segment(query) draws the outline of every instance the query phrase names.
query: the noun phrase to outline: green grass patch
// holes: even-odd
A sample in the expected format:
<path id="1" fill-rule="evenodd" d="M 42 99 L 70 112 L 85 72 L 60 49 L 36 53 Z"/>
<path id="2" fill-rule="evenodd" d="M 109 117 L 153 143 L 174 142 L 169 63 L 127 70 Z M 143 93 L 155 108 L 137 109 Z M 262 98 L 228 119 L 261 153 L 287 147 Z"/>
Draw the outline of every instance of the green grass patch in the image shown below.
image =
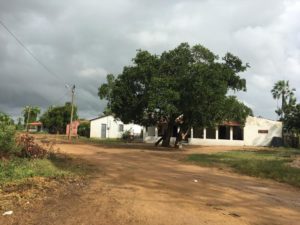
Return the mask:
<path id="1" fill-rule="evenodd" d="M 53 156 L 46 159 L 34 159 L 20 158 L 16 157 L 8 160 L 0 160 L 0 185 L 3 185 L 24 180 L 28 178 L 36 177 L 59 178 L 81 176 L 87 173 L 88 169 L 85 165 L 79 162 L 75 162 L 74 159 L 63 156 Z"/>
<path id="2" fill-rule="evenodd" d="M 290 184 L 294 186 L 300 187 L 300 169 L 292 167 L 287 163 L 294 161 L 292 160 L 298 155 L 300 155 L 300 150 L 280 148 L 279 149 L 254 151 L 249 150 L 225 152 L 213 154 L 193 154 L 188 156 L 186 160 L 190 162 L 193 162 L 203 166 L 222 167 L 230 167 L 235 171 L 239 173 L 257 177 L 273 179 L 280 182 L 284 182 Z"/>

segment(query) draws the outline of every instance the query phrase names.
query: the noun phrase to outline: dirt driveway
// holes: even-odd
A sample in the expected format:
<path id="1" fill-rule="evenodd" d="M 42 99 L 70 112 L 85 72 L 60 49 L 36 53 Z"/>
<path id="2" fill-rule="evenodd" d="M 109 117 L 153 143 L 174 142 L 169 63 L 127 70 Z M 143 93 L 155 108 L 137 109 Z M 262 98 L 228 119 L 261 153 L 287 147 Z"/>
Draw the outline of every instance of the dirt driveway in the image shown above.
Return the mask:
<path id="1" fill-rule="evenodd" d="M 300 225 L 300 190 L 284 184 L 240 175 L 226 171 L 187 164 L 178 160 L 185 153 L 201 151 L 218 151 L 218 148 L 211 148 L 193 149 L 183 152 L 163 152 L 147 150 L 140 148 L 125 149 L 108 147 L 99 147 L 87 145 L 60 145 L 61 150 L 85 160 L 97 168 L 98 172 L 94 174 L 87 186 L 73 190 L 72 194 L 66 195 L 59 195 L 45 202 L 37 209 L 24 215 L 24 220 L 14 220 L 14 224 L 37 224 L 50 225 L 60 224 L 69 225 L 80 224 L 89 225 L 108 224 L 175 225 L 212 224 L 229 225 L 257 224 L 274 225 L 278 224 L 291 225 Z"/>

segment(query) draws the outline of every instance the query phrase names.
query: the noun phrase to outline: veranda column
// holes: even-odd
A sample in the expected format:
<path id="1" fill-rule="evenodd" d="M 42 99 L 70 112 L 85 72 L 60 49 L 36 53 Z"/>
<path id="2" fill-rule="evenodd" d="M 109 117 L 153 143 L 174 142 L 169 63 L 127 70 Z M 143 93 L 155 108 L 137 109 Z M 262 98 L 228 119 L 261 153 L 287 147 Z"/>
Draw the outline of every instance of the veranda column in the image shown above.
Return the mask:
<path id="1" fill-rule="evenodd" d="M 146 127 L 143 127 L 143 140 L 144 142 L 147 136 L 148 136 Z"/>
<path id="2" fill-rule="evenodd" d="M 230 126 L 230 140 L 233 140 L 233 128 L 234 127 Z"/>

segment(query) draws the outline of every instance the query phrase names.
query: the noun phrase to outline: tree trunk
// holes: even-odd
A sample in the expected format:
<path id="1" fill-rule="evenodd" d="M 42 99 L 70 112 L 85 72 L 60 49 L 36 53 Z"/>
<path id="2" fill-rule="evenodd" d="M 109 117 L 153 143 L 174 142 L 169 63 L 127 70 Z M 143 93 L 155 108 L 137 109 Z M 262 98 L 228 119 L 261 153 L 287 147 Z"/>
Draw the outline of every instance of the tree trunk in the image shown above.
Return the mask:
<path id="1" fill-rule="evenodd" d="M 177 148 L 181 147 L 178 145 L 181 145 L 181 143 L 186 137 L 187 134 L 188 136 L 188 133 L 190 129 L 191 128 L 187 128 L 186 133 L 181 127 L 179 131 L 177 134 L 175 143 L 174 147 Z"/>
<path id="2" fill-rule="evenodd" d="M 169 122 L 168 125 L 166 132 L 166 134 L 163 140 L 162 145 L 164 147 L 170 147 L 170 140 L 172 136 L 173 132 L 173 128 L 174 124 Z"/>

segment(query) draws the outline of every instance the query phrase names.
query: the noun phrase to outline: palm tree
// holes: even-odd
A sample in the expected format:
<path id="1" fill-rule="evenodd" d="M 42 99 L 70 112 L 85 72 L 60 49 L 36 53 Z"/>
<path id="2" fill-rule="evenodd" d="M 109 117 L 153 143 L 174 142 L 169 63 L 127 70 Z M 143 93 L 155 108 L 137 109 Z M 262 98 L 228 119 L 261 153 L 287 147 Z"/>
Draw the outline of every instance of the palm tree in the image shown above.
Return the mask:
<path id="1" fill-rule="evenodd" d="M 289 112 L 294 105 L 295 107 L 296 101 L 296 99 L 294 94 L 295 90 L 294 88 L 290 89 L 289 85 L 289 81 L 279 80 L 281 81 L 276 82 L 271 91 L 273 98 L 279 100 L 281 97 L 281 107 L 279 108 L 275 111 L 278 115 L 280 118 L 280 120 L 284 120 L 286 116 Z"/>
<path id="2" fill-rule="evenodd" d="M 40 107 L 36 106 L 27 106 L 25 107 L 24 107 L 22 111 L 24 119 L 24 123 L 25 123 L 29 124 L 28 123 L 36 121 L 37 119 L 38 114 L 40 114 L 41 110 L 40 111 Z"/>

